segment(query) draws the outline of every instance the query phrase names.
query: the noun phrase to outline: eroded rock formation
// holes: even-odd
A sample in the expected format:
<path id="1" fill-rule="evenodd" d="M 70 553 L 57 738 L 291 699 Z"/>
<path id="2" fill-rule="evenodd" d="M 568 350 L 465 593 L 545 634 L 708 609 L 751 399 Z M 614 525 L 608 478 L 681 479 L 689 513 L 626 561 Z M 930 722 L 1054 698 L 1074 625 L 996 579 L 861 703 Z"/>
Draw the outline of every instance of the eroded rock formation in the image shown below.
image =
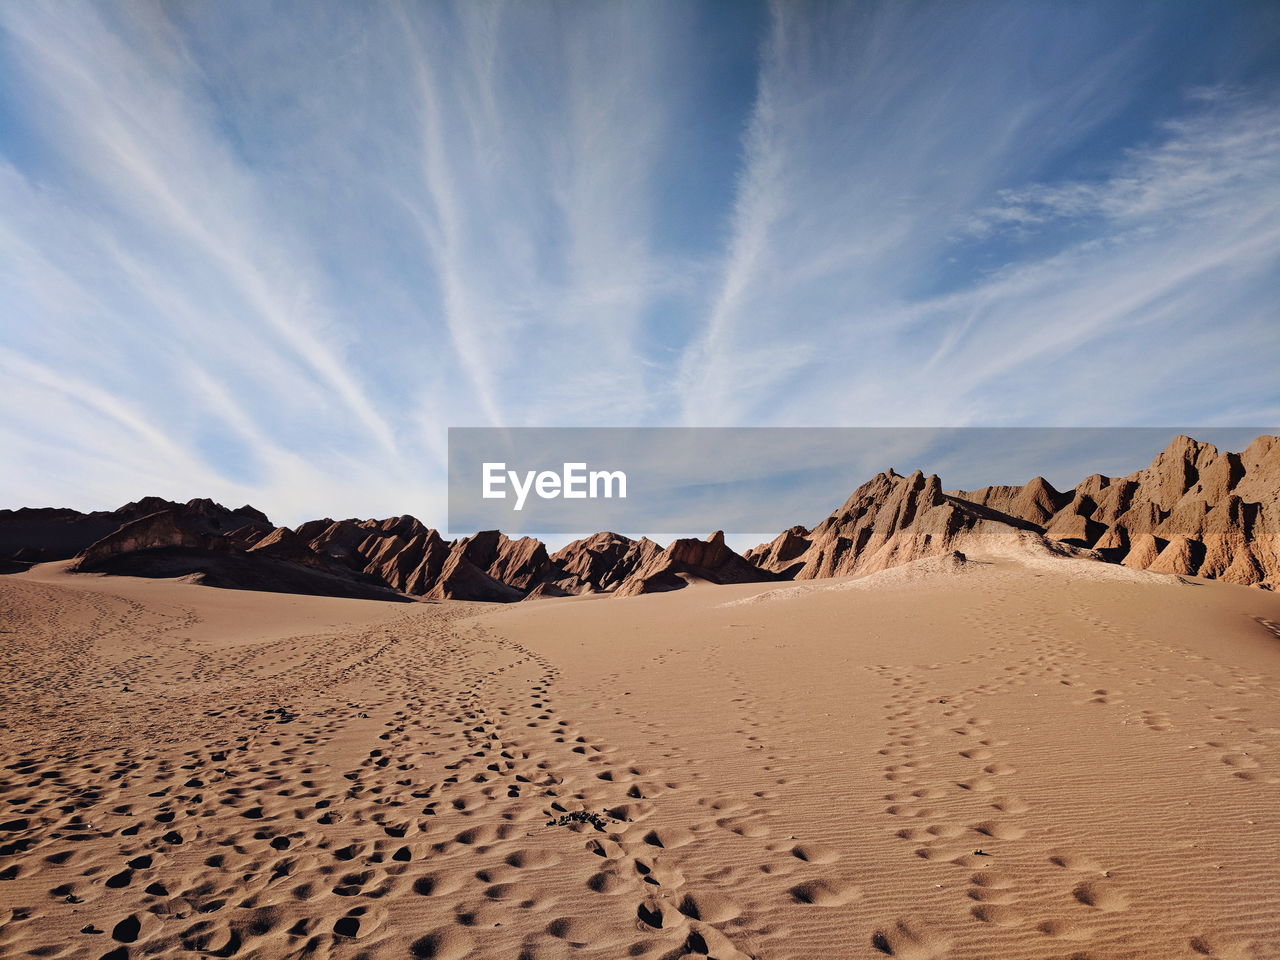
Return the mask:
<path id="1" fill-rule="evenodd" d="M 723 584 L 757 582 L 779 579 L 776 575 L 749 562 L 726 545 L 723 532 L 717 531 L 704 540 L 692 538 L 677 539 L 659 553 L 651 556 L 620 583 L 615 591 L 620 597 L 678 589 L 696 581 Z"/>
<path id="2" fill-rule="evenodd" d="M 1029 483 L 1003 505 L 1007 512 L 1042 526 L 1047 537 L 1098 551 L 1107 559 L 1136 568 L 1277 588 L 1280 577 L 1280 438 L 1260 435 L 1242 453 L 1222 452 L 1214 446 L 1178 435 L 1146 468 L 1124 477 L 1089 476 L 1073 490 L 1059 496 L 1060 505 L 1047 517 L 1041 507 L 1054 502 L 1028 493 Z M 977 500 L 987 491 L 959 492 L 957 496 Z"/>
<path id="3" fill-rule="evenodd" d="M 728 547 L 722 534 L 674 541 L 667 546 L 606 531 L 571 543 L 549 555 L 542 541 L 487 530 L 452 542 L 408 514 L 380 520 L 313 520 L 292 529 L 273 526 L 264 514 L 249 506 L 231 510 L 206 499 L 180 504 L 150 496 L 116 510 L 91 513 L 49 508 L 0 511 L 0 559 L 10 571 L 34 562 L 74 557 L 78 570 L 168 576 L 197 573 L 211 584 L 339 595 L 499 601 L 596 593 L 624 596 L 675 589 L 694 582 L 732 583 L 866 574 L 952 552 L 999 552 L 1002 547 L 1068 552 L 1164 573 L 1199 576 L 1275 588 L 1280 580 L 1280 438 L 1262 435 L 1237 454 L 1179 435 L 1145 468 L 1125 477 L 1088 476 L 1071 490 L 1059 491 L 1041 476 L 1021 485 L 944 491 L 938 476 L 887 470 L 858 487 L 845 503 L 812 529 L 797 525 L 741 556 Z"/>
<path id="4" fill-rule="evenodd" d="M 1093 474 L 1070 490 L 1060 492 L 1041 476 L 1021 485 L 944 492 L 937 477 L 915 473 L 905 478 L 888 469 L 857 489 L 845 504 L 811 531 L 796 527 L 746 553 L 748 559 L 770 570 L 803 579 L 868 573 L 954 550 L 973 550 L 975 543 L 996 551 L 1002 542 L 1025 545 L 1039 540 L 1089 552 L 1090 556 L 1156 572 L 1199 576 L 1275 588 L 1280 578 L 1280 438 L 1261 436 L 1239 454 L 1219 451 L 1216 447 L 1179 435 L 1144 469 L 1119 479 Z"/>

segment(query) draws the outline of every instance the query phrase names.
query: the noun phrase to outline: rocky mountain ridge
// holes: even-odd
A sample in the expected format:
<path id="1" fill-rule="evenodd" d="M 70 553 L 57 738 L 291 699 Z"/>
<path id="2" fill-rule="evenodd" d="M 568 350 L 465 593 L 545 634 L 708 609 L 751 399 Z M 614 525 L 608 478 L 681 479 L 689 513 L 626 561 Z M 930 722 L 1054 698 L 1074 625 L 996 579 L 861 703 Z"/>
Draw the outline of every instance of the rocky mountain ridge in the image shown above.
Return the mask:
<path id="1" fill-rule="evenodd" d="M 673 590 L 694 582 L 735 583 L 861 575 L 956 551 L 997 552 L 1006 545 L 1038 542 L 1049 548 L 1159 572 L 1207 577 L 1275 589 L 1280 580 L 1280 438 L 1263 436 L 1236 454 L 1179 435 L 1144 469 L 1117 479 L 1096 474 L 1061 492 L 1040 476 L 1022 485 L 944 491 L 938 476 L 887 470 L 858 487 L 843 505 L 812 529 L 797 525 L 741 556 L 726 545 L 723 534 L 677 540 L 666 546 L 605 531 L 573 542 L 550 555 L 542 541 L 487 531 L 452 541 L 408 515 L 378 520 L 312 520 L 293 528 L 276 526 L 251 506 L 231 510 L 207 499 L 179 503 L 149 497 L 113 511 L 90 513 L 48 508 L 0 511 L 0 557 L 13 569 L 44 560 L 73 559 L 78 571 L 192 577 L 212 585 L 394 600 L 413 598 L 509 602 L 544 597 L 602 593 L 625 596 Z"/>
<path id="2" fill-rule="evenodd" d="M 844 505 L 811 530 L 796 526 L 744 554 L 747 561 L 790 578 L 804 579 L 869 573 L 954 550 L 983 549 L 1030 534 L 1047 542 L 1088 552 L 1097 559 L 1164 573 L 1197 576 L 1274 589 L 1280 584 L 1280 437 L 1259 436 L 1241 453 L 1228 452 L 1179 435 L 1146 468 L 1119 479 L 1093 474 L 1071 489 L 1060 492 L 1041 476 L 1021 485 L 944 491 L 938 478 L 917 472 L 905 478 L 890 469 L 859 487 Z"/>

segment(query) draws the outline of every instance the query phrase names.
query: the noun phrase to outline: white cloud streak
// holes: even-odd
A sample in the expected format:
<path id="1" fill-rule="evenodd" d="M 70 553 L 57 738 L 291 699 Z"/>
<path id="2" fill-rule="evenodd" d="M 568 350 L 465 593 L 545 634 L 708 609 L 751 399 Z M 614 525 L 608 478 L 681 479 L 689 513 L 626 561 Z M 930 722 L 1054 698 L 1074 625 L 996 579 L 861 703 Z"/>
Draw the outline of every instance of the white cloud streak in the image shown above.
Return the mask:
<path id="1" fill-rule="evenodd" d="M 1122 114 L 1141 79 L 1144 37 L 1119 46 L 1074 50 L 1064 41 L 1060 64 L 1035 66 L 1016 46 L 1031 8 L 933 16 L 907 4 L 881 6 L 876 17 L 848 17 L 848 8 L 774 5 L 720 284 L 703 329 L 682 368 L 683 421 L 692 424 L 779 423 L 950 424 L 997 422 L 1120 422 L 1174 411 L 1194 419 L 1212 416 L 1214 401 L 1167 395 L 1156 362 L 1221 371 L 1233 356 L 1228 328 L 1249 329 L 1253 306 L 1267 296 L 1266 269 L 1276 257 L 1275 214 L 1280 155 L 1276 100 L 1255 93 L 1192 89 L 1174 117 L 1126 149 L 1103 174 L 1089 181 L 1027 182 L 1061 149 Z M 1216 349 L 1191 357 L 1179 345 L 1212 309 L 1222 327 Z M 1239 393 L 1266 397 L 1263 371 L 1253 366 Z M 1255 345 L 1268 355 L 1280 353 L 1274 330 Z M 1104 352 L 1078 355 L 1104 339 Z M 1053 233 L 1030 242 L 1040 226 Z"/>
<path id="2" fill-rule="evenodd" d="M 32 3 L 0 5 L 0 99 L 14 121 L 0 128 L 0 366 L 8 387 L 0 399 L 0 496 L 7 505 L 54 502 L 97 509 L 150 493 L 250 500 L 288 522 L 321 513 L 414 513 L 443 524 L 444 432 L 449 425 L 901 425 L 1236 422 L 1280 413 L 1272 381 L 1280 344 L 1273 306 L 1280 224 L 1280 104 L 1262 83 L 1188 70 L 1184 99 L 1159 101 L 1151 71 L 1166 60 L 1155 25 L 1117 35 L 1104 5 L 773 4 L 758 37 L 731 29 L 720 8 L 686 3 L 527 4 L 516 2 L 175 6 L 139 1 L 124 4 Z"/>

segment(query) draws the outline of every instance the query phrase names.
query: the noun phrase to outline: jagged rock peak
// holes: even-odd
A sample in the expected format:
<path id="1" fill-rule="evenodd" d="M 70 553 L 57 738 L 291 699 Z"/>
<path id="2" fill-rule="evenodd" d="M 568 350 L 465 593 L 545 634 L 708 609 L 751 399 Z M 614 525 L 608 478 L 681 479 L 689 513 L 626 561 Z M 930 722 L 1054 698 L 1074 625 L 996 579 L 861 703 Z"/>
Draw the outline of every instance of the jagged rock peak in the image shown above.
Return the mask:
<path id="1" fill-rule="evenodd" d="M 661 551 L 656 551 L 656 545 L 646 539 L 639 542 L 649 546 L 632 573 L 618 585 L 616 592 L 619 597 L 678 589 L 692 582 L 705 582 L 721 584 L 759 582 L 778 579 L 776 575 L 753 564 L 726 546 L 723 531 L 717 531 L 704 539 L 682 538 L 674 541 Z"/>

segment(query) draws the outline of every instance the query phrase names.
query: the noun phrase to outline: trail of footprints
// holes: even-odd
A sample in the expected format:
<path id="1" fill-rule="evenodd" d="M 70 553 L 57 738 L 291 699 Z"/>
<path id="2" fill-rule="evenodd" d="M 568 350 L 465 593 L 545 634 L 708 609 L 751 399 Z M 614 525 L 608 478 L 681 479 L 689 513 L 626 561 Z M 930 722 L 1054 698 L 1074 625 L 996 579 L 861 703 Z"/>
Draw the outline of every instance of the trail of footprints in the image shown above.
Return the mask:
<path id="1" fill-rule="evenodd" d="M 895 787 L 885 812 L 904 825 L 894 831 L 913 855 L 947 868 L 945 880 L 951 884 L 956 867 L 965 872 L 967 881 L 962 888 L 970 916 L 978 923 L 1001 928 L 1032 926 L 1046 936 L 1071 940 L 1090 940 L 1089 912 L 1117 912 L 1126 908 L 1126 895 L 1101 864 L 1076 851 L 1046 850 L 1036 854 L 1062 870 L 1062 916 L 1045 917 L 1024 905 L 1013 847 L 1035 841 L 1029 818 L 1031 806 L 1010 789 L 1010 781 L 1016 781 L 1017 768 L 999 758 L 1001 742 L 988 719 L 973 715 L 969 707 L 973 694 L 934 695 L 926 682 L 909 671 L 880 670 L 898 691 L 890 700 L 888 716 L 892 738 L 882 749 L 885 779 Z M 933 775 L 934 766 L 952 772 L 946 776 Z"/>
<path id="2" fill-rule="evenodd" d="M 1018 648 L 1010 641 L 995 641 L 986 653 L 961 660 L 960 664 L 1003 663 L 991 679 L 966 690 L 940 695 L 927 679 L 928 668 L 870 668 L 895 690 L 885 707 L 890 738 L 880 750 L 883 778 L 891 787 L 884 812 L 900 825 L 892 831 L 911 855 L 940 866 L 939 887 L 952 884 L 957 871 L 964 871 L 963 897 L 971 919 L 982 926 L 985 941 L 1000 928 L 1019 933 L 1029 927 L 1045 937 L 1075 945 L 1105 940 L 1105 926 L 1098 921 L 1129 909 L 1131 895 L 1103 862 L 1082 851 L 1055 848 L 1036 842 L 1032 806 L 1015 794 L 1017 768 L 999 757 L 1002 746 L 991 721 L 974 714 L 972 704 L 1034 681 L 1082 690 L 1077 705 L 1122 708 L 1121 723 L 1135 720 L 1154 733 L 1163 734 L 1177 729 L 1169 712 L 1155 709 L 1133 709 L 1114 685 L 1092 686 L 1085 677 L 1119 676 L 1122 668 L 1100 662 L 1063 636 L 1038 635 L 1031 629 L 1026 639 L 1045 642 L 1047 652 L 1011 660 Z M 1208 707 L 1211 719 L 1242 738 L 1203 743 L 1235 779 L 1273 784 L 1277 779 L 1260 773 L 1260 757 L 1270 749 L 1259 735 L 1276 733 L 1251 724 L 1240 706 Z M 943 957 L 964 938 L 941 934 L 909 918 L 897 922 L 913 932 L 899 944 L 879 933 L 874 941 L 882 954 L 930 960 Z M 1150 669 L 1142 657 L 1144 648 L 1159 646 L 1157 641 L 1120 629 L 1088 610 L 1076 606 L 1069 614 L 1088 628 L 1128 646 L 1133 662 L 1123 665 L 1125 681 L 1137 688 L 1154 683 L 1142 675 Z M 1244 675 L 1230 666 L 1187 655 L 1225 676 L 1220 685 L 1237 695 L 1275 699 L 1276 678 Z M 1244 958 L 1254 956 L 1245 939 L 1206 933 L 1185 944 L 1193 956 Z M 1026 886 L 1019 874 L 1029 855 L 1032 862 L 1046 861 L 1062 875 L 1057 896 L 1037 888 L 1034 904 L 1024 903 Z M 1207 683 L 1204 676 L 1190 673 L 1183 681 L 1190 685 Z M 1070 957 L 1093 957 L 1092 953 L 1075 951 Z"/>
<path id="3" fill-rule="evenodd" d="M 245 650 L 210 652 L 182 639 L 192 614 L 163 615 L 87 593 L 94 631 L 127 633 L 133 654 L 113 664 L 96 660 L 91 639 L 63 627 L 47 588 L 23 584 L 5 619 L 11 632 L 0 779 L 0 887 L 11 907 L 0 913 L 0 955 L 118 960 L 173 953 L 220 957 L 406 957 L 421 958 L 708 957 L 790 958 L 788 912 L 845 911 L 862 897 L 859 887 L 838 877 L 839 849 L 781 833 L 774 824 L 786 790 L 802 785 L 786 773 L 785 714 L 756 695 L 729 655 L 720 664 L 741 718 L 741 749 L 758 757 L 759 788 L 731 798 L 702 792 L 695 760 L 668 744 L 657 764 L 624 754 L 559 712 L 556 665 L 464 618 L 466 608 L 416 605 L 395 621 L 338 637 L 293 637 Z M 880 750 L 888 827 L 907 855 L 936 867 L 940 884 L 962 878 L 957 909 L 984 933 L 1033 931 L 1073 951 L 1105 934 L 1105 917 L 1126 911 L 1132 893 L 1087 851 L 1053 848 L 1037 838 L 1032 807 L 1017 795 L 1018 770 L 1002 757 L 1003 740 L 974 705 L 1031 681 L 1061 684 L 1084 705 L 1135 717 L 1156 736 L 1176 729 L 1167 713 L 1133 705 L 1082 647 L 1045 635 L 1044 652 L 1008 662 L 1015 646 L 1006 640 L 962 663 L 1001 663 L 989 681 L 941 695 L 923 669 L 874 668 L 893 691 L 886 710 L 889 738 Z M 866 931 L 860 955 L 939 960 L 964 945 L 963 929 L 906 915 Z M 1240 711 L 1217 710 L 1224 738 L 1204 744 L 1228 776 L 1256 783 L 1267 746 Z M 1056 889 L 1030 894 L 1019 864 L 1050 867 Z M 1222 669 L 1221 683 L 1262 697 L 1263 681 Z M 1205 934 L 1189 946 L 1204 956 L 1228 956 L 1232 946 Z M 655 719 L 645 727 L 657 745 L 663 731 Z M 777 906 L 756 917 L 747 902 Z"/>
<path id="4" fill-rule="evenodd" d="M 689 788 L 701 774 L 640 762 L 583 731 L 556 710 L 557 668 L 543 658 L 448 612 L 421 604 L 390 624 L 338 637 L 299 637 L 233 653 L 209 652 L 176 639 L 189 618 L 145 622 L 144 611 L 97 600 L 103 607 L 99 629 L 137 630 L 136 644 L 154 657 L 102 665 L 87 644 L 68 639 L 61 668 L 26 676 L 29 709 L 12 712 L 0 762 L 0 881 L 13 907 L 0 915 L 0 955 L 117 960 L 172 953 L 234 958 L 406 956 L 423 958 L 504 957 L 713 957 L 786 957 L 787 925 L 752 917 L 733 890 L 747 882 L 792 910 L 838 907 L 856 899 L 858 890 L 823 875 L 837 854 L 817 844 L 772 837 L 775 791 L 761 788 L 745 799 L 710 796 Z M 58 630 L 30 618 L 31 642 L 13 656 L 44 656 Z M 42 735 L 44 743 L 19 740 L 18 729 Z"/>
<path id="5" fill-rule="evenodd" d="M 1176 733 L 1177 726 L 1170 711 L 1142 704 L 1144 689 L 1153 688 L 1149 698 L 1162 705 L 1172 696 L 1199 709 L 1205 718 L 1222 728 L 1222 738 L 1189 744 L 1190 761 L 1212 758 L 1221 774 L 1246 783 L 1280 784 L 1280 774 L 1267 769 L 1266 755 L 1275 749 L 1275 730 L 1250 718 L 1254 707 L 1241 705 L 1241 700 L 1275 709 L 1280 678 L 1245 672 L 1234 665 L 1184 651 L 1179 655 L 1195 668 L 1169 684 L 1169 666 L 1156 666 L 1156 659 L 1145 656 L 1148 651 L 1166 653 L 1173 649 L 1152 637 L 1116 625 L 1081 603 L 1068 608 L 1067 618 L 1108 641 L 1124 654 L 1107 663 L 1089 655 L 1082 646 L 1061 635 L 1028 631 L 1024 638 L 1046 644 L 1045 653 L 1003 664 L 1000 679 L 979 692 L 988 693 L 1032 680 L 1056 679 L 1058 683 L 1082 691 L 1079 704 L 1120 709 L 1120 722 L 1137 722 L 1154 733 Z M 986 657 L 967 660 L 1010 658 L 1016 647 L 1008 641 L 993 645 Z M 1126 694 L 1114 680 L 1134 689 Z M 1088 684 L 1086 674 L 1096 682 Z"/>
<path id="6" fill-rule="evenodd" d="M 1199 704 L 1207 720 L 1223 729 L 1223 737 L 1191 745 L 1200 757 L 1207 754 L 1219 763 L 1224 774 L 1238 781 L 1263 784 L 1280 783 L 1280 777 L 1267 769 L 1264 758 L 1273 748 L 1275 730 L 1259 726 L 1249 715 L 1254 707 L 1242 705 L 1239 701 L 1273 706 L 1277 697 L 1278 678 L 1244 672 L 1233 665 L 1196 654 L 1183 654 L 1186 660 L 1195 664 L 1196 670 L 1177 679 L 1184 687 L 1177 691 L 1184 702 Z M 1119 627 L 1090 611 L 1077 607 L 1074 616 L 1095 630 L 1113 637 L 1128 650 L 1140 654 L 1144 650 L 1168 650 L 1159 641 Z M 1177 728 L 1167 711 L 1144 709 L 1139 712 L 1142 724 L 1155 732 L 1171 732 Z M 1138 656 L 1127 669 L 1138 678 L 1132 681 L 1136 687 L 1155 684 L 1156 677 L 1141 679 L 1144 672 L 1156 672 Z M 1230 694 L 1231 703 L 1212 702 L 1222 700 L 1220 693 Z"/>

